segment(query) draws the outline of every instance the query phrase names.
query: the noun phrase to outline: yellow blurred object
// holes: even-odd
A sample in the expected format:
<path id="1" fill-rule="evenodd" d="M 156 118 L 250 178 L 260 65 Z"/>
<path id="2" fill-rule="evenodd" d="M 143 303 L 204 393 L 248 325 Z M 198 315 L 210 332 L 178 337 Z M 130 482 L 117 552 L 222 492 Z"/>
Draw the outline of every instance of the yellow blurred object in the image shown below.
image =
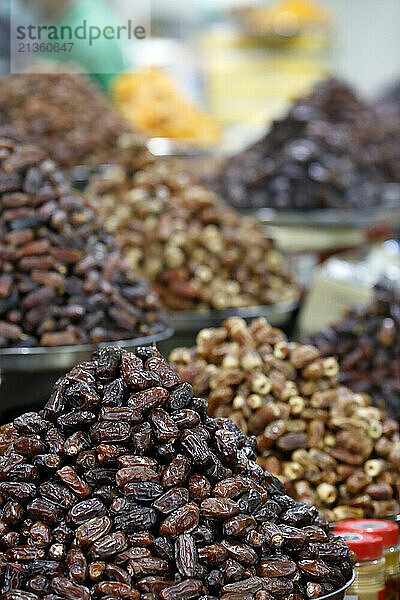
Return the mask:
<path id="1" fill-rule="evenodd" d="M 317 3 L 306 0 L 281 0 L 269 6 L 251 7 L 245 7 L 238 10 L 237 14 L 241 19 L 247 29 L 257 35 L 276 35 L 285 37 L 288 36 L 296 35 L 303 29 L 312 26 L 323 26 L 328 25 L 331 19 L 330 14 L 326 9 Z"/>
<path id="2" fill-rule="evenodd" d="M 238 124 L 242 127 L 249 126 L 254 131 L 259 128 L 260 136 L 265 130 L 266 124 L 284 112 L 293 99 L 305 94 L 312 89 L 316 82 L 325 78 L 329 74 L 330 64 L 331 38 L 325 30 L 313 29 L 291 38 L 285 38 L 285 44 L 279 47 L 266 45 L 260 38 L 251 38 L 240 35 L 233 29 L 214 28 L 204 32 L 198 41 L 198 49 L 202 62 L 208 106 L 213 117 L 227 128 Z"/>
<path id="3" fill-rule="evenodd" d="M 197 146 L 209 146 L 219 142 L 221 135 L 220 129 L 217 123 L 188 100 L 177 90 L 173 82 L 165 73 L 158 69 L 153 68 L 141 70 L 133 73 L 124 73 L 116 77 L 112 83 L 111 88 L 113 102 L 127 120 L 137 129 L 143 132 L 150 137 L 164 137 L 176 139 Z"/>

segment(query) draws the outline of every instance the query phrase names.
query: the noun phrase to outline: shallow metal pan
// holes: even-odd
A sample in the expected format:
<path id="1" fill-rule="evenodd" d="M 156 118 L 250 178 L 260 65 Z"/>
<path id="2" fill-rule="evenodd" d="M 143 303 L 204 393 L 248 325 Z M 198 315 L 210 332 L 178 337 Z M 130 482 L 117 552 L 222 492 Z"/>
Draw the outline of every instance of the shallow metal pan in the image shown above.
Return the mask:
<path id="1" fill-rule="evenodd" d="M 258 317 L 264 317 L 274 326 L 279 326 L 288 321 L 299 305 L 299 301 L 290 301 L 273 305 L 255 306 L 220 310 L 202 311 L 174 311 L 170 313 L 170 319 L 176 334 L 187 332 L 199 331 L 203 328 L 220 326 L 223 321 L 229 317 L 236 316 L 246 319 L 250 319 Z"/>
<path id="2" fill-rule="evenodd" d="M 363 228 L 363 229 L 382 224 L 389 223 L 393 226 L 400 225 L 400 206 L 396 205 L 392 206 L 388 205 L 379 207 L 367 207 L 363 209 L 333 209 L 303 210 L 278 210 L 271 208 L 250 209 L 241 211 L 243 213 L 254 218 L 263 224 L 299 227 L 317 227 L 333 229 L 336 228 Z"/>
<path id="3" fill-rule="evenodd" d="M 4 348 L 0 349 L 0 371 L 5 372 L 16 372 L 17 371 L 34 373 L 55 371 L 62 370 L 67 370 L 79 363 L 89 359 L 95 350 L 110 345 L 118 345 L 128 350 L 135 347 L 146 345 L 165 340 L 171 337 L 174 332 L 173 328 L 169 327 L 162 331 L 153 335 L 124 340 L 91 344 L 69 346 L 47 347 L 32 347 Z"/>

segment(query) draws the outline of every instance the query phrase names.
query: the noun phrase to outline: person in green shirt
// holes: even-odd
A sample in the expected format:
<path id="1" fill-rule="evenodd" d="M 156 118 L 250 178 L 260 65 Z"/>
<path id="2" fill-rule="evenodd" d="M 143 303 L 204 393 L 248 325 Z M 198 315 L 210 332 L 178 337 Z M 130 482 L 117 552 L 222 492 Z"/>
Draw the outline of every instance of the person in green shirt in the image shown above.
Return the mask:
<path id="1" fill-rule="evenodd" d="M 74 41 L 74 46 L 72 52 L 52 52 L 44 57 L 61 62 L 77 62 L 87 72 L 93 75 L 106 90 L 111 80 L 115 75 L 132 67 L 132 63 L 127 51 L 129 41 L 125 35 L 120 35 L 121 39 L 117 39 L 115 32 L 127 21 L 111 5 L 107 0 L 29 0 L 29 7 L 34 6 L 38 14 L 38 19 L 42 18 L 45 24 L 52 23 L 57 26 L 58 30 L 63 26 L 67 32 L 69 27 L 74 32 L 78 26 L 83 31 L 82 24 L 86 23 L 87 38 L 83 40 L 69 39 L 66 34 L 63 40 L 59 40 L 60 44 L 64 42 Z M 92 28 L 93 38 L 90 43 L 88 36 L 90 27 Z M 103 34 L 96 37 L 98 32 L 93 28 L 99 28 Z M 55 41 L 49 36 L 45 41 Z M 109 32 L 109 36 L 104 36 L 104 32 Z"/>

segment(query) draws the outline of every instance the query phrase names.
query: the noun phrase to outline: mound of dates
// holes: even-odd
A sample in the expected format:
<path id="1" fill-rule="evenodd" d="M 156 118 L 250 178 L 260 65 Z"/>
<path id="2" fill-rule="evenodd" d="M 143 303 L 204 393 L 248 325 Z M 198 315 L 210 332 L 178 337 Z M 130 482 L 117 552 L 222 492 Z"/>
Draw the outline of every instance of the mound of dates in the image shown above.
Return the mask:
<path id="1" fill-rule="evenodd" d="M 342 82 L 331 79 L 318 85 L 311 94 L 296 101 L 284 117 L 274 122 L 267 134 L 254 144 L 225 162 L 213 186 L 229 203 L 238 208 L 253 208 L 270 207 L 276 209 L 308 210 L 330 208 L 360 208 L 383 205 L 391 206 L 400 204 L 400 122 L 399 115 L 389 108 L 369 105 L 358 97 L 352 89 Z"/>
<path id="2" fill-rule="evenodd" d="M 339 378 L 342 383 L 351 387 L 354 391 L 371 395 L 375 404 L 380 407 L 385 407 L 392 417 L 400 422 L 400 292 L 389 285 L 389 281 L 376 285 L 374 300 L 366 307 L 353 307 L 348 310 L 341 321 L 323 331 L 312 336 L 308 342 L 317 346 L 323 356 L 332 355 L 338 356 L 341 366 Z"/>
<path id="3" fill-rule="evenodd" d="M 136 276 L 124 262 L 114 238 L 105 232 L 100 222 L 81 196 L 73 191 L 53 162 L 47 159 L 39 147 L 19 144 L 10 138 L 0 138 L 0 347 L 19 346 L 57 346 L 135 338 L 154 334 L 166 329 L 166 319 L 158 297 L 146 281 Z"/>
<path id="4" fill-rule="evenodd" d="M 196 183 L 188 174 L 166 162 L 158 161 L 138 171 L 131 178 L 122 169 L 113 169 L 94 178 L 88 190 L 92 205 L 99 213 L 110 233 L 114 234 L 122 247 L 128 264 L 153 282 L 154 287 L 166 305 L 173 310 L 216 309 L 261 305 L 297 300 L 299 292 L 284 264 L 282 257 L 271 245 L 255 222 L 226 207 L 214 193 Z"/>
<path id="5" fill-rule="evenodd" d="M 192 384 L 196 393 L 208 397 L 210 416 L 231 418 L 244 433 L 257 436 L 257 452 L 259 464 L 277 476 L 285 485 L 287 493 L 296 499 L 319 507 L 324 517 L 333 522 L 348 518 L 376 517 L 380 518 L 398 514 L 400 506 L 400 440 L 398 423 L 387 416 L 384 411 L 371 405 L 371 398 L 365 394 L 356 393 L 338 383 L 339 369 L 336 359 L 332 357 L 323 357 L 316 347 L 288 341 L 284 332 L 270 326 L 264 318 L 255 319 L 248 326 L 243 319 L 235 317 L 227 320 L 218 328 L 202 330 L 198 335 L 196 348 L 177 348 L 170 354 L 170 360 L 182 378 Z"/>
<path id="6" fill-rule="evenodd" d="M 342 587 L 353 575 L 349 550 L 343 540 L 332 536 L 316 508 L 297 502 L 282 492 L 281 482 L 254 462 L 255 439 L 244 436 L 231 420 L 207 417 L 207 401 L 194 395 L 191 385 L 183 382 L 155 347 L 140 347 L 132 354 L 112 345 L 93 355 L 92 360 L 78 365 L 58 381 L 43 411 L 24 414 L 0 430 L 0 599 L 5 600 L 83 600 L 96 599 L 217 600 L 280 600 L 316 598 Z"/>
<path id="7" fill-rule="evenodd" d="M 63 167 L 72 167 L 76 165 L 86 165 L 92 167 L 108 163 L 126 161 L 138 163 L 147 158 L 148 153 L 143 136 L 133 132 L 131 128 L 113 109 L 104 95 L 89 78 L 81 74 L 65 73 L 43 73 L 33 74 L 18 74 L 4 79 L 0 86 L 0 124 L 11 125 L 22 140 L 39 146 Z"/>

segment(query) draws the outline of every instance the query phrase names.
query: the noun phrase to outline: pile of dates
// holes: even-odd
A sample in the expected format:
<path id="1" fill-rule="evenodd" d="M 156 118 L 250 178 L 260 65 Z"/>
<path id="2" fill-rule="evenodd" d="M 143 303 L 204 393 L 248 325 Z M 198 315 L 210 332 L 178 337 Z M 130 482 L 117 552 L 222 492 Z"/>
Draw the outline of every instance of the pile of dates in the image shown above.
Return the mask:
<path id="1" fill-rule="evenodd" d="M 20 144 L 9 138 L 0 138 L 0 347 L 17 346 L 57 346 L 126 339 L 151 335 L 166 330 L 166 318 L 156 294 L 145 280 L 137 277 L 124 262 L 114 238 L 105 232 L 95 214 L 87 205 L 85 199 L 73 191 L 53 162 L 47 159 L 39 147 Z"/>
<path id="2" fill-rule="evenodd" d="M 87 191 L 92 205 L 99 213 L 110 233 L 115 234 L 129 265 L 153 282 L 154 288 L 168 307 L 175 310 L 202 309 L 222 309 L 258 305 L 267 305 L 299 299 L 299 292 L 284 264 L 282 256 L 273 248 L 256 223 L 222 204 L 220 198 L 194 181 L 189 174 L 177 167 L 161 160 L 137 171 L 131 178 L 123 169 L 114 168 L 94 177 Z"/>
<path id="3" fill-rule="evenodd" d="M 400 81 L 397 79 L 394 84 L 386 88 L 382 94 L 375 100 L 377 104 L 384 105 L 389 107 L 393 110 L 399 112 L 400 108 Z"/>
<path id="4" fill-rule="evenodd" d="M 264 318 L 255 319 L 248 325 L 240 318 L 234 317 L 225 321 L 220 328 L 202 330 L 198 335 L 196 347 L 175 349 L 169 359 L 184 380 L 192 383 L 195 393 L 207 396 L 210 416 L 231 418 L 244 433 L 257 436 L 257 452 L 259 464 L 280 478 L 289 494 L 298 500 L 320 507 L 324 517 L 331 522 L 349 518 L 375 517 L 380 518 L 398 514 L 400 506 L 400 440 L 398 423 L 387 417 L 384 411 L 372 406 L 369 396 L 354 392 L 338 383 L 338 363 L 334 357 L 322 357 L 318 349 L 312 346 L 289 342 L 283 332 L 270 326 Z"/>
<path id="5" fill-rule="evenodd" d="M 334 355 L 338 357 L 341 367 L 339 379 L 343 384 L 348 385 L 357 392 L 370 394 L 378 407 L 385 407 L 392 417 L 400 422 L 400 293 L 385 282 L 376 286 L 374 298 L 368 306 L 353 307 L 348 310 L 342 320 L 323 331 L 312 336 L 308 342 L 317 346 L 323 356 Z"/>
<path id="6" fill-rule="evenodd" d="M 254 462 L 255 439 L 244 436 L 231 420 L 207 417 L 207 401 L 194 396 L 192 386 L 185 384 L 154 347 L 140 347 L 132 354 L 114 346 L 103 349 L 59 379 L 44 410 L 24 414 L 0 431 L 0 591 L 2 600 L 81 600 L 98 599 L 217 600 L 259 600 L 316 598 L 340 588 L 352 577 L 350 553 L 343 539 L 334 537 L 315 507 L 297 502 L 283 493 L 280 482 Z"/>
<path id="7" fill-rule="evenodd" d="M 143 137 L 133 132 L 130 126 L 115 112 L 102 92 L 85 75 L 62 73 L 40 73 L 36 74 L 20 74 L 8 77 L 0 85 L 0 124 L 11 125 L 15 133 L 24 141 L 38 145 L 62 167 L 71 167 L 77 165 L 97 166 L 105 163 L 127 161 L 140 164 L 148 154 Z"/>
<path id="8" fill-rule="evenodd" d="M 298 209 L 305 210 L 331 208 L 361 208 L 383 205 L 393 206 L 400 204 L 400 120 L 398 115 L 388 107 L 371 106 L 358 98 L 354 91 L 342 82 L 331 79 L 318 85 L 310 95 L 296 101 L 284 117 L 274 122 L 267 134 L 253 145 L 226 161 L 213 185 L 229 203 L 238 208 L 251 208 L 270 207 L 276 209 Z"/>

